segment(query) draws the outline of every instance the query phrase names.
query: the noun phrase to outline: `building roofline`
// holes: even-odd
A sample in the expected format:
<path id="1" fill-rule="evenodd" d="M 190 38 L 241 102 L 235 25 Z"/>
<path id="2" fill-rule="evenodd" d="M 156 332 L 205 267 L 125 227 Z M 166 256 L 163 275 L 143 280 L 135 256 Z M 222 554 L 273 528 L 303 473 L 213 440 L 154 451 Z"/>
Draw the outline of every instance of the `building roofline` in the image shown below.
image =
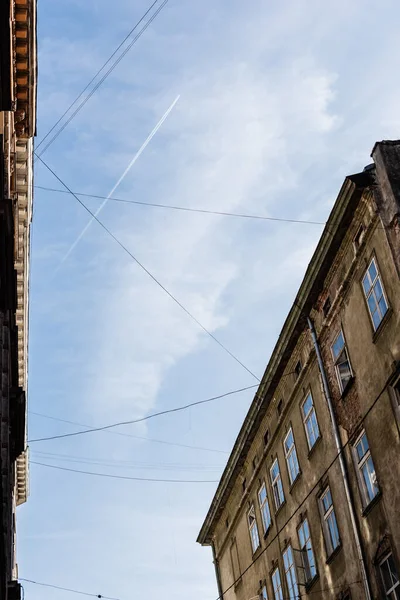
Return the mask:
<path id="1" fill-rule="evenodd" d="M 331 262 L 345 235 L 355 209 L 361 197 L 362 191 L 373 182 L 371 171 L 365 171 L 346 177 L 342 186 L 306 272 L 291 309 L 285 321 L 257 391 L 238 435 L 206 517 L 197 538 L 197 543 L 210 546 L 216 521 L 224 508 L 224 504 L 245 461 L 247 453 L 252 443 L 297 341 L 298 337 L 304 326 L 305 319 L 319 295 L 321 287 L 330 267 Z"/>

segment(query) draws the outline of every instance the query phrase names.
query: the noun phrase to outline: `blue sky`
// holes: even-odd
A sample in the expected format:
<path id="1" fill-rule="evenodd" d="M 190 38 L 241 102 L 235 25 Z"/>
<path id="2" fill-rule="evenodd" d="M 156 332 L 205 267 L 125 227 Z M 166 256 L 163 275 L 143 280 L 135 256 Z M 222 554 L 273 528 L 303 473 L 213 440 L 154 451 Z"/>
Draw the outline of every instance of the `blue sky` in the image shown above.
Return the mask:
<path id="1" fill-rule="evenodd" d="M 179 93 L 178 103 L 114 195 L 144 201 L 324 222 L 346 174 L 363 170 L 375 140 L 399 137 L 399 8 L 394 1 L 338 0 L 332 9 L 317 0 L 257 1 L 171 1 L 103 85 L 43 156 L 73 191 L 107 195 L 139 148 Z M 60 262 L 88 221 L 88 215 L 72 196 L 35 190 L 32 256 L 29 381 L 29 410 L 93 426 L 138 417 L 252 384 L 254 380 L 174 304 L 95 222 L 65 262 Z M 30 501 L 18 511 L 19 576 L 127 600 L 132 597 L 214 600 L 217 596 L 210 551 L 194 543 L 217 484 L 183 484 L 113 480 L 48 469 L 32 464 Z M 190 311 L 254 372 L 260 377 L 322 229 L 319 225 L 283 224 L 178 212 L 109 202 L 99 218 Z M 221 451 L 198 450 L 103 432 L 31 445 L 31 460 L 85 470 L 141 477 L 217 480 L 253 395 L 247 392 L 179 413 L 117 430 L 125 434 Z M 112 5 L 104 0 L 40 0 L 39 11 L 38 143 L 151 3 L 117 0 Z M 29 439 L 71 431 L 78 427 L 30 414 Z M 69 598 L 70 594 L 26 584 L 27 599 Z M 36 165 L 36 185 L 57 188 L 61 186 L 41 165 Z M 85 199 L 92 211 L 102 201 Z"/>

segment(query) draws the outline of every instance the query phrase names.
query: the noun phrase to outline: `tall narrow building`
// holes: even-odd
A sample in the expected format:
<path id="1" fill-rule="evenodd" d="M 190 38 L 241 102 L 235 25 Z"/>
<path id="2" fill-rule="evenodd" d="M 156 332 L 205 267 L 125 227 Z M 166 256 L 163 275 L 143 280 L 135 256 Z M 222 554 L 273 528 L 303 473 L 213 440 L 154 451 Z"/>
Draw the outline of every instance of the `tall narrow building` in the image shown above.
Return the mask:
<path id="1" fill-rule="evenodd" d="M 18 600 L 21 595 L 21 588 L 17 580 L 16 549 L 16 507 L 26 501 L 28 493 L 28 465 L 26 449 L 26 406 L 27 372 L 30 228 L 32 214 L 33 170 L 33 141 L 36 125 L 36 95 L 37 73 L 36 38 L 36 0 L 1 0 L 0 5 L 0 600 Z"/>
<path id="2" fill-rule="evenodd" d="M 400 140 L 376 143 L 372 152 L 373 163 L 359 173 L 346 177 L 239 434 L 198 537 L 198 542 L 212 547 L 220 597 L 226 600 L 248 600 L 258 596 L 263 600 L 276 600 L 304 598 L 339 599 L 400 599 L 400 188 Z"/>

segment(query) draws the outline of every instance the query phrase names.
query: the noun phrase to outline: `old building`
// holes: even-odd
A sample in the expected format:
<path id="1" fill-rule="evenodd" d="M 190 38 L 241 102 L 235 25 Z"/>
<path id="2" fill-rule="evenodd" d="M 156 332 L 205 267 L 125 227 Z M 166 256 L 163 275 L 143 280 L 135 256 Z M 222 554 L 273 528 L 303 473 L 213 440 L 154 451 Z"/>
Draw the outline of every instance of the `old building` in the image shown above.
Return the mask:
<path id="1" fill-rule="evenodd" d="M 36 0 L 2 0 L 0 4 L 0 249 L 0 496 L 0 600 L 18 598 L 20 594 L 15 557 L 16 506 L 26 501 L 28 490 L 28 471 L 26 451 L 26 408 L 28 320 L 29 262 L 30 239 L 29 232 L 32 213 L 32 192 L 33 140 L 36 124 Z"/>
<path id="2" fill-rule="evenodd" d="M 357 174 L 346 177 L 237 439 L 199 535 L 198 543 L 212 546 L 220 596 L 226 600 L 275 599 L 306 597 L 323 599 L 400 598 L 400 292 L 400 140 L 376 143 L 372 153 L 373 163 Z"/>

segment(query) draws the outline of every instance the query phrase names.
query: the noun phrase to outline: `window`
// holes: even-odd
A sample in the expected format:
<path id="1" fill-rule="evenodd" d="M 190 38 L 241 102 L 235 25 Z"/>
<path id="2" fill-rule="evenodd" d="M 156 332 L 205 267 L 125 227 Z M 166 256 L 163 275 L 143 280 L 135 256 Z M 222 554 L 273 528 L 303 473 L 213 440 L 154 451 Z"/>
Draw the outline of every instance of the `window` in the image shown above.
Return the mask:
<path id="1" fill-rule="evenodd" d="M 270 512 L 267 495 L 266 485 L 264 481 L 258 493 L 259 505 L 262 518 L 263 528 L 265 534 L 271 526 L 271 517 Z"/>
<path id="2" fill-rule="evenodd" d="M 323 305 L 323 312 L 325 318 L 328 314 L 331 308 L 331 301 L 330 296 L 328 296 Z"/>
<path id="3" fill-rule="evenodd" d="M 328 486 L 320 498 L 320 504 L 323 521 L 323 527 L 328 555 L 329 555 L 340 545 L 340 541 L 338 529 L 330 488 Z"/>
<path id="4" fill-rule="evenodd" d="M 315 562 L 310 533 L 309 526 L 307 518 L 305 518 L 300 525 L 298 529 L 298 535 L 302 559 L 302 563 L 304 571 L 305 581 L 307 583 L 311 581 L 315 577 L 317 572 Z"/>
<path id="5" fill-rule="evenodd" d="M 248 525 L 250 534 L 251 542 L 253 553 L 256 551 L 260 544 L 259 536 L 256 518 L 255 513 L 254 505 L 252 505 L 249 511 L 247 516 L 248 520 Z"/>
<path id="6" fill-rule="evenodd" d="M 229 527 L 229 523 L 230 525 L 229 520 L 229 518 L 227 518 L 225 522 L 226 528 L 227 530 Z"/>
<path id="7" fill-rule="evenodd" d="M 279 466 L 278 459 L 275 459 L 270 471 L 272 485 L 275 504 L 277 510 L 285 501 L 282 483 Z"/>
<path id="8" fill-rule="evenodd" d="M 272 580 L 275 600 L 283 600 L 283 593 L 280 575 L 279 570 L 279 568 L 276 568 L 272 575 Z"/>
<path id="9" fill-rule="evenodd" d="M 345 342 L 342 330 L 341 329 L 334 343 L 331 348 L 337 377 L 341 393 L 343 392 L 353 375 Z"/>
<path id="10" fill-rule="evenodd" d="M 285 575 L 288 589 L 289 595 L 290 600 L 297 600 L 299 595 L 299 591 L 297 581 L 296 571 L 293 556 L 293 552 L 291 546 L 288 546 L 283 555 Z"/>
<path id="11" fill-rule="evenodd" d="M 263 585 L 262 590 L 261 588 L 260 600 L 268 600 L 268 597 L 266 585 Z"/>
<path id="12" fill-rule="evenodd" d="M 283 408 L 283 399 L 279 400 L 277 407 L 277 411 L 279 416 L 282 414 Z"/>
<path id="13" fill-rule="evenodd" d="M 256 455 L 253 459 L 252 463 L 253 471 L 253 473 L 256 469 L 258 460 L 257 462 L 257 457 Z"/>
<path id="14" fill-rule="evenodd" d="M 242 492 L 244 493 L 246 490 L 246 484 L 247 486 L 246 478 L 245 478 L 242 483 Z"/>
<path id="15" fill-rule="evenodd" d="M 310 451 L 315 444 L 320 435 L 319 429 L 312 397 L 311 393 L 309 393 L 302 405 L 303 420 L 307 438 L 308 444 Z"/>
<path id="16" fill-rule="evenodd" d="M 299 360 L 296 365 L 294 370 L 296 375 L 296 378 L 299 377 L 300 374 L 302 369 L 302 364 L 300 360 Z"/>
<path id="17" fill-rule="evenodd" d="M 368 441 L 364 430 L 354 445 L 354 451 L 356 463 L 358 468 L 358 472 L 361 489 L 364 505 L 367 506 L 379 492 L 375 470 L 370 451 Z"/>
<path id="18" fill-rule="evenodd" d="M 385 592 L 385 598 L 392 600 L 400 600 L 400 589 L 399 576 L 394 562 L 393 555 L 390 553 L 380 564 L 380 569 L 383 585 Z"/>
<path id="19" fill-rule="evenodd" d="M 292 428 L 290 428 L 284 440 L 284 446 L 285 456 L 287 464 L 289 476 L 290 484 L 293 484 L 300 472 L 296 449 L 294 439 Z"/>
<path id="20" fill-rule="evenodd" d="M 373 258 L 362 281 L 363 288 L 374 329 L 376 331 L 388 309 L 388 305 L 385 296 L 379 273 L 376 264 L 375 258 Z"/>
<path id="21" fill-rule="evenodd" d="M 264 435 L 264 445 L 267 446 L 269 441 L 270 435 L 269 430 L 267 429 Z"/>

